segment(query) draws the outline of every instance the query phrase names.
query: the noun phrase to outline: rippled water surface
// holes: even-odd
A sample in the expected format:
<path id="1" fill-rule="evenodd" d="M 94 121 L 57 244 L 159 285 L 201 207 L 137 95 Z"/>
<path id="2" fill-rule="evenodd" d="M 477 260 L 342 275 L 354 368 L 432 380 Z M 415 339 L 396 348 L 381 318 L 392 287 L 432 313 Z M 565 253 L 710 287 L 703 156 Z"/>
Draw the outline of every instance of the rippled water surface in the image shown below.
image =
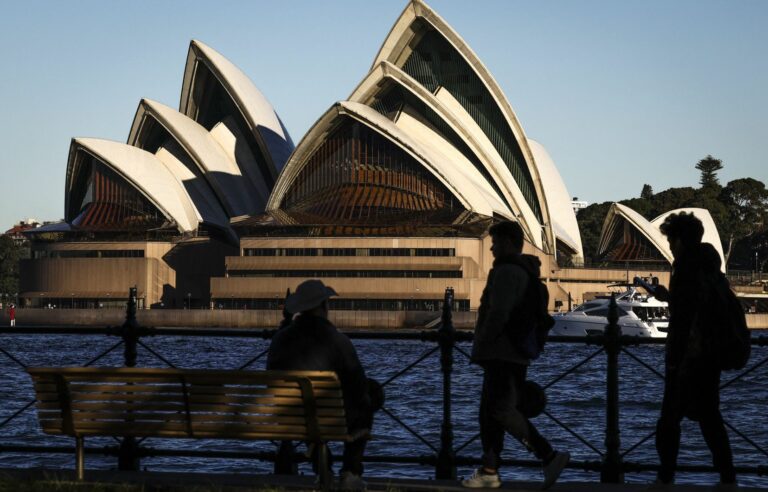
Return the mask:
<path id="1" fill-rule="evenodd" d="M 383 412 L 377 415 L 367 456 L 415 456 L 435 454 L 431 446 L 439 449 L 442 412 L 442 380 L 438 351 L 386 386 L 386 408 L 420 437 L 418 438 Z M 570 450 L 574 460 L 593 461 L 602 459 L 589 445 L 602 452 L 604 437 L 605 354 L 599 355 L 548 389 L 548 411 L 571 431 L 542 415 L 533 421 L 556 448 Z M 116 344 L 117 338 L 102 336 L 35 336 L 1 335 L 0 367 L 2 371 L 0 420 L 4 421 L 34 398 L 29 377 L 9 356 L 29 366 L 80 366 Z M 652 372 L 628 355 L 620 356 L 621 439 L 623 452 L 653 433 L 660 406 L 662 383 Z M 265 349 L 269 342 L 257 339 L 156 337 L 143 340 L 149 347 L 180 368 L 237 368 Z M 768 382 L 765 369 L 760 368 L 722 391 L 723 413 L 730 424 L 762 448 L 768 448 Z M 452 385 L 453 422 L 456 448 L 463 446 L 460 456 L 480 457 L 479 440 L 471 441 L 478 433 L 477 414 L 481 372 L 456 351 Z M 384 382 L 436 346 L 428 342 L 354 340 L 368 375 Z M 162 457 L 143 459 L 142 467 L 157 471 L 269 472 L 272 464 L 249 460 Z M 573 344 L 549 344 L 544 356 L 532 366 L 528 376 L 544 386 L 599 349 Z M 71 438 L 42 435 L 32 407 L 0 428 L 0 445 L 73 445 Z M 273 450 L 271 443 L 230 441 L 147 439 L 143 445 L 160 448 L 212 450 Z M 74 454 L 20 454 L 5 452 L 0 455 L 1 467 L 74 467 Z M 695 423 L 684 421 L 680 462 L 687 464 L 710 464 L 710 456 Z M 373 463 L 366 465 L 366 475 L 431 479 L 435 470 L 429 466 Z M 766 458 L 744 439 L 730 430 L 736 465 L 766 465 Z M 661 369 L 663 348 L 659 346 L 629 347 L 629 352 L 653 368 Z M 632 450 L 624 460 L 649 464 L 657 462 L 652 438 Z M 501 472 L 505 479 L 540 480 L 540 470 L 510 467 Z M 713 473 L 679 474 L 679 483 L 712 483 L 718 479 Z M 115 468 L 115 457 L 87 455 L 87 468 Z M 598 473 L 567 470 L 562 480 L 599 481 Z M 508 437 L 506 458 L 530 459 L 522 446 Z M 164 367 L 164 363 L 140 347 L 138 366 Z M 122 366 L 122 346 L 100 360 L 97 365 Z M 767 478 L 741 475 L 741 484 L 768 486 Z M 652 480 L 651 472 L 627 474 L 627 481 L 639 482 Z M 115 445 L 111 438 L 87 439 L 87 445 Z M 753 363 L 768 356 L 768 349 L 754 348 Z M 259 359 L 251 368 L 263 369 L 264 359 Z M 469 475 L 471 468 L 461 467 L 458 475 Z M 460 344 L 459 348 L 468 353 L 470 344 Z M 576 432 L 588 445 L 571 435 Z"/>

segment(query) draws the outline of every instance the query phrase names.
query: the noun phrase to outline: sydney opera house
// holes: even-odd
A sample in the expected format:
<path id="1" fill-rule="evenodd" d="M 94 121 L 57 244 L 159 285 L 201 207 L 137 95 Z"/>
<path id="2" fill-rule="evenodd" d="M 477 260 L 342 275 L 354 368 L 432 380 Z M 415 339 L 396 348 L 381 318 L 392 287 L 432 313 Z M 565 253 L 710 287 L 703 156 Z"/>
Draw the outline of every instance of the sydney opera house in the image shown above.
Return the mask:
<path id="1" fill-rule="evenodd" d="M 137 286 L 142 307 L 274 309 L 285 293 L 306 278 L 326 278 L 340 294 L 333 307 L 343 310 L 437 310 L 447 285 L 454 288 L 457 310 L 475 310 L 492 260 L 487 230 L 495 220 L 518 220 L 526 233 L 526 251 L 540 256 L 554 304 L 625 278 L 624 270 L 580 269 L 584 253 L 570 197 L 553 161 L 542 144 L 528 138 L 500 87 L 473 51 L 449 25 L 420 0 L 412 0 L 395 23 L 368 72 L 346 100 L 333 103 L 295 146 L 274 108 L 241 70 L 207 45 L 192 40 L 187 57 L 178 110 L 149 99 L 140 101 L 126 144 L 93 138 L 73 138 L 67 163 L 65 221 L 33 232 L 32 258 L 22 264 L 22 298 L 27 307 L 60 303 L 81 308 L 123 303 L 129 286 Z M 618 262 L 644 259 L 639 249 L 621 250 L 626 241 L 644 245 L 654 260 L 670 260 L 653 227 L 618 205 L 606 221 L 601 252 Z"/>
<path id="2" fill-rule="evenodd" d="M 692 214 L 701 221 L 704 228 L 704 234 L 702 241 L 714 245 L 721 261 L 721 269 L 725 273 L 725 263 L 721 240 L 714 222 L 708 210 L 699 208 L 687 208 L 672 210 L 662 214 L 650 221 L 629 207 L 618 203 L 613 203 L 605 218 L 597 253 L 599 259 L 606 264 L 622 264 L 628 262 L 635 264 L 642 263 L 659 265 L 663 267 L 672 263 L 673 255 L 667 240 L 661 233 L 660 227 L 668 216 L 672 214 L 683 213 Z"/>

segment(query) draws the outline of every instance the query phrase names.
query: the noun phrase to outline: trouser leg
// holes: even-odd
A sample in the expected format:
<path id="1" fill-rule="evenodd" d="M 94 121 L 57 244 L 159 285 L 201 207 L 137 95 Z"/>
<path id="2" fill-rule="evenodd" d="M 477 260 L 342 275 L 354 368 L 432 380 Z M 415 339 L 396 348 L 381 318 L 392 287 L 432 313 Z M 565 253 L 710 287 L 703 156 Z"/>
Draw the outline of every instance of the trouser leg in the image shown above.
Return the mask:
<path id="1" fill-rule="evenodd" d="M 720 474 L 722 483 L 731 483 L 735 481 L 736 475 L 733 463 L 732 453 L 728 436 L 722 416 L 719 409 L 719 393 L 720 371 L 715 369 L 710 371 L 702 371 L 702 391 L 703 395 L 701 400 L 702 412 L 699 423 L 702 434 L 712 454 L 714 466 Z"/>
<path id="2" fill-rule="evenodd" d="M 364 437 L 344 444 L 344 448 L 341 472 L 348 471 L 357 475 L 362 475 L 364 470 L 363 459 L 368 438 Z M 369 408 L 366 408 L 361 410 L 348 421 L 348 427 L 350 430 L 361 429 L 367 429 L 372 430 L 374 411 Z"/>
<path id="3" fill-rule="evenodd" d="M 535 427 L 517 408 L 521 388 L 526 376 L 527 367 L 519 364 L 497 364 L 486 368 L 481 406 L 485 403 L 485 416 L 486 426 L 488 430 L 488 448 L 484 440 L 484 451 L 494 451 L 498 447 L 497 459 L 503 447 L 503 431 L 507 432 L 522 443 L 542 461 L 546 460 L 552 455 L 553 450 L 550 444 L 538 431 Z M 484 430 L 481 424 L 481 432 Z"/>
<path id="4" fill-rule="evenodd" d="M 510 370 L 511 371 L 513 388 L 516 396 L 515 400 L 514 415 L 510 418 L 515 422 L 523 422 L 526 428 L 525 433 L 518 436 L 511 430 L 508 431 L 523 443 L 526 448 L 542 461 L 549 459 L 553 453 L 553 449 L 549 442 L 540 434 L 534 424 L 523 415 L 517 408 L 520 398 L 524 397 L 521 390 L 526 379 L 527 371 L 527 366 L 517 364 L 513 364 Z M 516 423 L 512 426 L 516 427 L 520 424 Z"/>
<path id="5" fill-rule="evenodd" d="M 499 468 L 500 462 L 500 455 L 503 450 L 504 440 L 504 428 L 500 422 L 493 417 L 494 400 L 503 397 L 504 389 L 497 376 L 491 368 L 487 368 L 484 374 L 479 413 L 479 418 L 481 438 L 481 442 L 483 451 L 482 462 L 484 467 L 495 470 Z"/>
<path id="6" fill-rule="evenodd" d="M 731 483 L 735 481 L 736 477 L 730 444 L 727 432 L 720 412 L 717 411 L 713 414 L 701 419 L 699 423 L 702 434 L 712 454 L 714 466 L 720 474 L 722 483 Z"/>
<path id="7" fill-rule="evenodd" d="M 665 377 L 664 393 L 660 418 L 657 423 L 655 444 L 660 463 L 659 479 L 664 482 L 670 482 L 674 477 L 680 441 L 680 424 L 683 415 L 677 386 L 676 373 L 668 371 Z"/>

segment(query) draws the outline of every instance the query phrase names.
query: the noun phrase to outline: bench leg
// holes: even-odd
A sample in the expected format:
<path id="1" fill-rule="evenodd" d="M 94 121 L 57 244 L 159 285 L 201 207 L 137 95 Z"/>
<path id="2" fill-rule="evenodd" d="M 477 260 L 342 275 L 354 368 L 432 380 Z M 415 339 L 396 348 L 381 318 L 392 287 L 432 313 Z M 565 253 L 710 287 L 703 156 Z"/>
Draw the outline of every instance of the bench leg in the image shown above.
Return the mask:
<path id="1" fill-rule="evenodd" d="M 76 436 L 76 477 L 78 481 L 84 481 L 84 438 L 81 436 Z"/>
<path id="2" fill-rule="evenodd" d="M 326 442 L 318 442 L 316 445 L 318 449 L 318 471 L 321 490 L 326 491 L 331 489 L 332 473 L 330 469 L 329 456 L 329 451 Z"/>

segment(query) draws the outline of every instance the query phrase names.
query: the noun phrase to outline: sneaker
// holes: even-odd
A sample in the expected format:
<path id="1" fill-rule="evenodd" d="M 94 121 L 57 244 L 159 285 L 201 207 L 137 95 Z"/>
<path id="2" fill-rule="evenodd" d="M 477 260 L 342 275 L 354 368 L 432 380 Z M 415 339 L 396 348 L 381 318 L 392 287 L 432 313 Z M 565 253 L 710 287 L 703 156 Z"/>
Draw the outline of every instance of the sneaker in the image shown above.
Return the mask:
<path id="1" fill-rule="evenodd" d="M 555 452 L 555 453 L 550 462 L 543 467 L 544 480 L 541 489 L 544 490 L 550 488 L 557 480 L 570 459 L 570 454 L 567 452 Z"/>
<path id="2" fill-rule="evenodd" d="M 365 491 L 367 486 L 366 482 L 362 478 L 361 476 L 353 473 L 349 471 L 342 472 L 339 485 L 339 489 L 345 491 Z"/>
<path id="3" fill-rule="evenodd" d="M 462 480 L 461 485 L 466 488 L 498 488 L 501 486 L 501 482 L 498 473 L 489 474 L 484 472 L 482 468 L 478 468 L 469 479 Z"/>

